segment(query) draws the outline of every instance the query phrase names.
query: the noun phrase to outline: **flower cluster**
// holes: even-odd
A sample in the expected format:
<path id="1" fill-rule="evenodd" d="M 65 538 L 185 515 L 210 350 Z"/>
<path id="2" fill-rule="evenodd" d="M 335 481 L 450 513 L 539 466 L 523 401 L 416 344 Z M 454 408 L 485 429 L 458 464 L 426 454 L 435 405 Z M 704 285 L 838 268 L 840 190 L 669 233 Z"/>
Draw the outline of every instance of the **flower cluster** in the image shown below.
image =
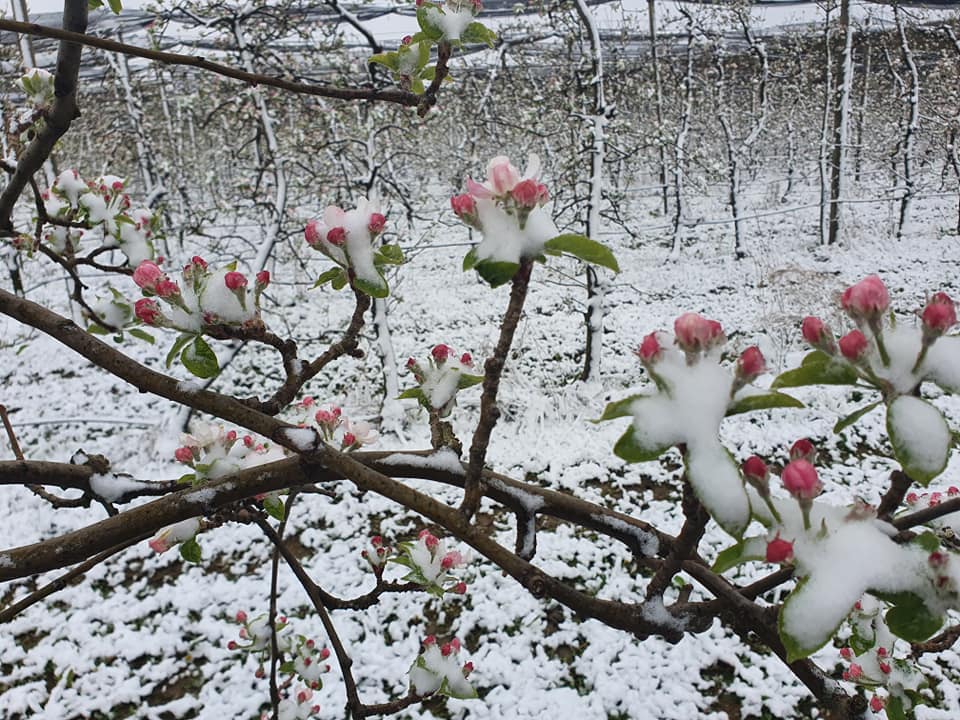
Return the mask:
<path id="1" fill-rule="evenodd" d="M 262 293 L 271 282 L 269 271 L 257 272 L 252 288 L 245 275 L 235 270 L 233 264 L 219 270 L 211 270 L 203 257 L 195 256 L 183 267 L 181 274 L 183 285 L 173 279 L 155 262 L 146 259 L 138 265 L 133 274 L 133 281 L 140 289 L 144 297 L 135 303 L 135 316 L 147 325 L 175 328 L 188 333 L 195 333 L 214 325 L 238 325 L 248 328 L 258 328 L 264 326 L 260 317 L 260 301 Z M 162 303 L 167 306 L 165 313 Z"/>
<path id="2" fill-rule="evenodd" d="M 235 430 L 227 430 L 221 425 L 198 423 L 190 434 L 180 434 L 180 446 L 174 452 L 175 459 L 190 468 L 192 472 L 182 477 L 181 481 L 195 484 L 207 479 L 217 479 L 241 469 L 260 465 L 280 459 L 285 455 L 282 448 L 248 434 L 240 436 Z"/>
<path id="3" fill-rule="evenodd" d="M 195 542 L 195 538 L 200 529 L 200 518 L 195 517 L 173 524 L 162 529 L 152 538 L 148 542 L 149 548 L 160 555 L 176 545 L 191 542 Z"/>
<path id="4" fill-rule="evenodd" d="M 380 211 L 378 204 L 362 198 L 355 209 L 347 211 L 335 206 L 328 206 L 324 211 L 321 220 L 314 219 L 307 223 L 304 234 L 307 244 L 333 261 L 339 268 L 330 277 L 322 276 L 318 285 L 329 279 L 337 287 L 350 283 L 358 289 L 374 297 L 386 297 L 388 290 L 382 271 L 383 264 L 402 262 L 402 253 L 392 246 L 384 246 L 378 250 L 374 249 L 373 241 L 385 231 L 386 218 Z"/>
<path id="5" fill-rule="evenodd" d="M 482 10 L 482 0 L 447 0 L 443 2 L 432 2 L 428 0 L 417 0 L 416 5 L 419 9 L 418 18 L 423 29 L 438 34 L 437 40 L 444 40 L 453 42 L 460 41 L 468 27 L 473 24 L 475 16 Z"/>
<path id="6" fill-rule="evenodd" d="M 464 262 L 465 268 L 474 267 L 493 284 L 491 263 L 501 263 L 511 266 L 518 265 L 522 258 L 539 257 L 544 251 L 545 243 L 559 234 L 550 214 L 549 193 L 545 185 L 539 182 L 540 162 L 536 155 L 531 155 L 523 175 L 503 156 L 494 157 L 488 164 L 486 181 L 481 183 L 470 179 L 466 180 L 466 193 L 451 198 L 451 206 L 456 215 L 466 224 L 483 233 L 483 241 L 470 252 Z"/>
<path id="7" fill-rule="evenodd" d="M 813 463 L 817 455 L 816 447 L 808 439 L 804 438 L 795 442 L 791 447 L 789 453 L 790 461 L 783 469 L 780 476 L 783 487 L 798 503 L 804 518 L 805 529 L 809 529 L 809 515 L 813 500 L 822 492 L 823 487 Z M 778 510 L 771 498 L 769 487 L 770 469 L 761 457 L 754 455 L 749 458 L 740 466 L 745 482 L 757 491 L 778 523 L 782 522 Z M 767 548 L 767 560 L 774 562 L 789 562 L 788 557 L 792 557 L 792 545 L 787 549 L 788 542 L 780 539 L 779 532 Z M 774 555 L 779 559 L 771 559 Z"/>
<path id="8" fill-rule="evenodd" d="M 117 247 L 126 255 L 129 265 L 134 266 L 155 256 L 153 242 L 159 218 L 149 208 L 133 208 L 129 195 L 124 190 L 124 179 L 114 176 L 102 176 L 93 181 L 85 181 L 74 168 L 60 173 L 49 190 L 41 194 L 47 216 L 58 220 L 85 223 L 90 229 L 99 228 L 102 247 Z M 44 239 L 59 254 L 72 254 L 79 251 L 81 242 L 89 236 L 90 231 L 78 228 L 55 225 L 45 233 Z"/>
<path id="9" fill-rule="evenodd" d="M 464 699 L 477 697 L 476 691 L 466 679 L 474 669 L 472 662 L 460 663 L 459 656 L 462 646 L 457 637 L 441 645 L 433 635 L 424 638 L 422 650 L 409 671 L 411 688 L 420 697 L 438 692 L 452 697 Z"/>
<path id="10" fill-rule="evenodd" d="M 437 538 L 425 528 L 419 534 L 416 542 L 400 543 L 399 548 L 401 555 L 392 561 L 408 567 L 409 571 L 404 580 L 422 585 L 427 592 L 440 597 L 446 593 L 465 594 L 467 590 L 467 584 L 452 577 L 451 572 L 465 564 L 465 560 L 459 551 L 446 549 L 445 541 Z"/>
<path id="11" fill-rule="evenodd" d="M 318 431 L 325 442 L 345 452 L 355 450 L 378 441 L 378 433 L 366 421 L 352 421 L 344 416 L 342 409 L 338 406 L 330 404 L 318 405 L 313 397 L 307 395 L 294 407 L 299 416 L 297 423 L 300 428 L 312 427 Z"/>
<path id="12" fill-rule="evenodd" d="M 429 410 L 436 411 L 440 417 L 447 417 L 455 405 L 457 391 L 481 383 L 484 377 L 467 372 L 473 368 L 473 360 L 470 353 L 459 354 L 446 344 L 438 344 L 431 349 L 430 357 L 426 363 L 420 363 L 411 357 L 406 364 L 418 384 L 417 388 L 405 391 L 400 397 L 416 399 Z"/>
<path id="13" fill-rule="evenodd" d="M 361 556 L 367 563 L 376 576 L 378 582 L 382 580 L 383 572 L 387 562 L 391 559 L 393 552 L 393 548 L 385 544 L 381 536 L 377 535 L 371 538 L 367 547 L 361 551 Z"/>

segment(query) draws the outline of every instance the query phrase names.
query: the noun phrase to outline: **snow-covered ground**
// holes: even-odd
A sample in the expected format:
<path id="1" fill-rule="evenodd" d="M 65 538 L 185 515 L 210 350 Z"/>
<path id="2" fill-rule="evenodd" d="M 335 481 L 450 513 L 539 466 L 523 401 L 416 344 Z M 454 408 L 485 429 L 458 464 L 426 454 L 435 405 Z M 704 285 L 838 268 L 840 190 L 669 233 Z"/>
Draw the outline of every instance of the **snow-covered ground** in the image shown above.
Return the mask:
<path id="1" fill-rule="evenodd" d="M 487 460 L 499 471 L 630 513 L 674 534 L 679 528 L 679 461 L 672 452 L 660 461 L 628 466 L 610 451 L 627 421 L 593 424 L 607 401 L 624 397 L 642 386 L 640 365 L 631 351 L 649 331 L 669 327 L 680 312 L 695 311 L 722 322 L 735 350 L 758 343 L 775 372 L 799 361 L 804 350 L 797 325 L 804 314 L 818 314 L 842 328 L 836 297 L 845 286 L 875 272 L 885 280 L 902 321 L 912 322 L 926 295 L 939 289 L 960 296 L 954 198 L 917 202 L 915 231 L 899 244 L 891 239 L 888 220 L 869 205 L 851 205 L 847 246 L 826 248 L 814 244 L 815 209 L 745 222 L 748 258 L 734 261 L 730 225 L 705 225 L 693 230 L 678 262 L 668 262 L 669 243 L 655 231 L 640 237 L 605 234 L 623 269 L 609 290 L 602 378 L 587 385 L 576 381 L 583 345 L 582 292 L 557 271 L 578 272 L 574 263 L 538 267 L 501 389 L 502 415 Z M 434 702 L 405 711 L 401 717 L 645 719 L 815 717 L 808 695 L 779 660 L 746 644 L 719 625 L 672 646 L 657 638 L 640 641 L 593 621 L 579 622 L 558 605 L 539 601 L 475 556 L 461 574 L 470 585 L 467 595 L 440 605 L 417 594 L 390 595 L 368 611 L 335 613 L 338 628 L 352 655 L 363 700 L 383 701 L 406 693 L 406 674 L 424 635 L 462 638 L 481 700 Z M 200 536 L 205 560 L 198 566 L 184 566 L 174 551 L 157 557 L 143 543 L 93 570 L 81 581 L 15 618 L 0 635 L 0 718 L 255 718 L 270 698 L 267 681 L 254 678 L 255 661 L 239 662 L 225 644 L 236 637 L 235 613 L 266 611 L 270 568 L 268 544 L 252 526 L 228 525 Z M 77 448 L 111 457 L 115 469 L 150 479 L 177 477 L 170 405 L 110 379 L 68 350 L 5 319 L 0 321 L 2 394 L 28 458 L 66 461 Z M 396 301 L 389 316 L 398 357 L 423 357 L 441 341 L 480 359 L 492 350 L 508 289 L 491 290 L 460 268 L 465 236 L 446 232 L 437 247 L 420 249 L 390 282 Z M 806 390 L 796 393 L 809 408 L 742 415 L 724 421 L 721 438 L 740 460 L 753 453 L 780 459 L 794 440 L 809 435 L 833 463 L 822 471 L 827 499 L 843 504 L 859 496 L 876 503 L 893 463 L 884 455 L 882 413 L 873 413 L 838 437 L 831 434 L 833 423 L 863 403 L 845 390 Z M 390 543 L 415 536 L 423 521 L 370 494 L 359 496 L 344 482 L 334 499 L 315 494 L 298 499 L 290 523 L 306 567 L 326 590 L 346 597 L 373 586 L 359 554 L 370 535 L 379 533 Z M 643 583 L 624 548 L 561 524 L 541 531 L 536 562 L 546 571 L 605 597 L 637 599 Z M 347 322 L 349 298 L 326 287 L 305 293 L 285 284 L 309 279 L 302 270 L 277 266 L 266 321 L 278 327 L 281 312 L 305 347 L 317 350 Z M 0 547 L 20 546 L 102 518 L 99 510 L 54 510 L 24 489 L 0 487 Z M 366 333 L 367 360 L 342 359 L 305 388 L 321 402 L 337 402 L 350 417 L 375 418 L 379 412 L 379 369 L 371 332 Z M 918 718 L 955 718 L 960 714 L 959 659 L 952 650 L 923 663 L 936 681 L 932 707 L 920 708 Z M 219 385 L 262 393 L 279 379 L 272 356 L 246 353 L 227 369 Z M 291 618 L 296 631 L 325 643 L 322 628 L 300 586 L 284 567 L 278 608 Z M 403 437 L 385 433 L 377 448 L 428 447 L 426 417 L 409 401 Z M 26 269 L 28 296 L 63 308 L 64 286 L 36 264 Z M 461 439 L 467 439 L 478 414 L 479 388 L 462 391 L 452 419 Z M 341 717 L 345 696 L 335 667 L 318 694 L 322 718 Z M 123 350 L 157 367 L 174 338 L 161 332 L 156 347 L 129 340 Z M 510 516 L 489 516 L 498 539 L 513 546 Z M 934 396 L 955 429 L 960 427 L 960 400 Z M 729 544 L 729 537 L 712 522 L 704 542 L 715 552 Z M 762 574 L 770 567 L 754 562 L 730 574 L 740 582 Z M 456 493 L 421 480 L 410 483 L 440 498 L 456 501 Z M 960 464 L 955 459 L 935 486 L 960 484 Z M 701 201 L 692 216 L 725 217 L 722 206 Z M 828 647 L 816 657 L 829 670 L 839 663 L 837 650 Z M 23 582 L 0 596 L 5 604 L 34 585 Z M 132 281 L 118 286 L 133 297 Z M 0 457 L 12 456 L 3 438 Z"/>

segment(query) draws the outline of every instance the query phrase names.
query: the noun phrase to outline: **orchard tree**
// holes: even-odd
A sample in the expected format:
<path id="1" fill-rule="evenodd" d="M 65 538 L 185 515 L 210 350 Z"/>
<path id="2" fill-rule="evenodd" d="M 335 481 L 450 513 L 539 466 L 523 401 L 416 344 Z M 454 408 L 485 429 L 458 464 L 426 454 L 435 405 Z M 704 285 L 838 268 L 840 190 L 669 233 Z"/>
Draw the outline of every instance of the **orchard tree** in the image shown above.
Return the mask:
<path id="1" fill-rule="evenodd" d="M 827 718 L 859 718 L 868 709 L 902 719 L 928 698 L 920 656 L 950 650 L 960 631 L 946 621 L 960 606 L 960 566 L 944 538 L 960 502 L 960 490 L 929 487 L 946 469 L 955 442 L 948 423 L 924 392 L 960 393 L 960 350 L 955 303 L 945 292 L 933 292 L 921 308 L 893 308 L 883 280 L 873 275 L 847 288 L 839 301 L 848 324 L 840 337 L 820 318 L 806 317 L 799 330 L 812 352 L 762 390 L 756 383 L 768 370 L 756 345 L 729 352 L 722 323 L 691 312 L 680 312 L 670 332 L 650 328 L 635 353 L 647 380 L 642 392 L 610 402 L 598 420 L 623 425 L 612 452 L 628 463 L 648 462 L 678 451 L 685 467 L 678 488 L 682 527 L 674 535 L 644 519 L 493 471 L 490 440 L 502 429 L 500 387 L 505 368 L 524 348 L 516 333 L 532 283 L 558 256 L 569 255 L 608 272 L 620 269 L 611 249 L 583 235 L 558 231 L 539 156 L 531 154 L 523 171 L 502 154 L 471 168 L 450 209 L 480 240 L 466 252 L 460 269 L 488 286 L 508 289 L 495 346 L 487 358 L 439 342 L 408 360 L 409 381 L 401 396 L 423 407 L 432 445 L 389 453 L 369 450 L 377 429 L 304 389 L 329 369 L 349 378 L 363 352 L 361 334 L 371 301 L 390 297 L 396 278 L 385 271 L 405 259 L 396 244 L 381 242 L 391 223 L 374 196 L 335 205 L 318 197 L 300 247 L 325 263 L 310 281 L 351 298 L 339 338 L 311 353 L 264 306 L 288 267 L 242 272 L 230 254 L 160 257 L 155 211 L 132 203 L 124 179 L 85 168 L 65 168 L 44 191 L 35 179 L 58 139 L 68 133 L 84 99 L 77 75 L 87 46 L 199 69 L 254 86 L 357 104 L 387 103 L 432 114 L 449 63 L 463 44 L 494 41 L 474 2 L 419 3 L 417 34 L 372 59 L 389 71 L 397 87 L 320 85 L 263 73 L 240 58 L 234 66 L 86 35 L 88 0 L 66 0 L 62 30 L 3 20 L 0 29 L 60 40 L 56 72 L 30 69 L 19 80 L 29 124 L 0 194 L 0 235 L 19 255 L 67 273 L 83 317 L 70 318 L 19 293 L 0 287 L 0 312 L 17 327 L 41 333 L 81 356 L 106 377 L 205 415 L 171 452 L 183 474 L 165 481 L 137 479 L 102 455 L 79 451 L 52 462 L 25 458 L 12 417 L 0 410 L 14 459 L 0 462 L 0 484 L 25 486 L 56 508 L 97 508 L 80 528 L 0 552 L 0 579 L 16 588 L 0 616 L 6 623 L 119 552 L 145 542 L 153 553 L 179 552 L 187 563 L 207 564 L 202 545 L 228 523 L 253 526 L 272 549 L 271 582 L 265 606 L 236 612 L 236 636 L 227 646 L 240 663 L 255 657 L 270 718 L 307 718 L 322 712 L 313 699 L 325 676 L 343 683 L 348 718 L 396 713 L 436 696 L 477 697 L 467 641 L 427 634 L 410 660 L 408 679 L 385 703 L 366 702 L 361 690 L 376 683 L 375 670 L 355 664 L 349 641 L 338 630 L 338 617 L 371 608 L 395 593 L 415 593 L 436 607 L 471 591 L 462 575 L 468 545 L 477 555 L 480 572 L 506 574 L 530 593 L 642 640 L 655 635 L 673 643 L 710 629 L 715 620 L 778 655 L 811 693 Z M 803 404 L 787 391 L 809 385 L 850 386 L 866 404 L 835 426 L 838 433 L 872 412 L 882 412 L 896 468 L 876 492 L 879 502 L 837 506 L 821 497 L 826 459 L 806 437 L 797 440 L 786 455 L 736 457 L 720 438 L 724 418 L 742 413 L 789 412 Z M 348 599 L 330 593 L 325 555 L 303 558 L 286 539 L 298 523 L 297 500 L 313 493 L 341 500 L 351 487 L 418 515 L 423 523 L 410 537 L 355 537 L 356 551 L 370 569 L 369 590 Z M 643 599 L 607 599 L 536 562 L 545 519 L 590 531 L 580 542 L 615 540 L 629 551 Z M 219 392 L 196 382 L 220 376 L 217 344 L 240 340 L 270 352 L 274 380 L 252 394 L 226 383 Z M 318 639 L 297 630 L 305 618 L 282 614 L 279 606 L 281 562 L 290 568 L 324 630 Z M 458 437 L 453 420 L 459 392 L 474 386 L 481 392 L 470 437 Z M 683 114 L 692 112 L 694 26 L 690 15 L 679 77 Z M 506 547 L 481 523 L 482 502 L 514 517 L 515 543 Z M 680 215 L 690 117 L 682 118 L 675 146 L 678 219 Z M 702 554 L 711 523 L 729 536 L 729 546 L 710 563 Z M 810 658 L 832 642 L 845 666 L 839 679 Z M 745 586 L 731 579 L 734 567 L 759 562 L 770 572 Z M 140 361 L 134 342 L 157 344 L 167 362 Z M 286 164 L 275 154 L 264 167 L 280 192 Z M 65 573 L 36 589 L 22 590 L 24 579 L 60 569 Z M 415 479 L 454 489 L 455 502 L 425 490 Z M 257 115 L 268 151 L 269 111 Z"/>

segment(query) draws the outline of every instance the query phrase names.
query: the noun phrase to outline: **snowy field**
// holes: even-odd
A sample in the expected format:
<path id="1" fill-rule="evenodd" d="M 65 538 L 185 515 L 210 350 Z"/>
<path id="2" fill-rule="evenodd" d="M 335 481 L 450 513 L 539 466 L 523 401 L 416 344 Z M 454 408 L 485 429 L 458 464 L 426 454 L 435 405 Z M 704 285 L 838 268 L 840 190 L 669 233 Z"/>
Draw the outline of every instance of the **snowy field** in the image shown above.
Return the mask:
<path id="1" fill-rule="evenodd" d="M 775 372 L 798 363 L 804 351 L 798 320 L 815 313 L 841 327 L 837 294 L 849 284 L 875 272 L 885 280 L 902 321 L 910 322 L 928 294 L 940 290 L 960 296 L 960 241 L 955 234 L 956 197 L 917 202 L 913 232 L 900 244 L 891 239 L 888 214 L 870 205 L 851 205 L 845 247 L 817 247 L 815 209 L 745 222 L 748 258 L 732 260 L 731 225 L 715 224 L 692 229 L 678 262 L 669 262 L 669 240 L 655 233 L 629 239 L 612 231 L 602 239 L 615 249 L 622 270 L 609 289 L 602 378 L 588 384 L 576 381 L 583 350 L 582 289 L 572 287 L 563 273 L 580 272 L 575 263 L 538 267 L 499 395 L 504 414 L 487 455 L 495 470 L 634 515 L 672 534 L 679 530 L 679 456 L 672 451 L 660 461 L 628 466 L 610 450 L 627 421 L 593 424 L 606 403 L 642 388 L 641 366 L 631 352 L 645 335 L 690 310 L 721 321 L 735 351 L 757 343 Z M 672 646 L 656 638 L 641 642 L 593 621 L 580 622 L 559 605 L 539 601 L 475 556 L 462 573 L 470 592 L 442 606 L 417 594 L 390 595 L 368 611 L 335 613 L 336 626 L 351 651 L 363 701 L 380 702 L 406 694 L 406 672 L 426 634 L 463 639 L 480 701 L 431 701 L 401 713 L 400 718 L 557 718 L 661 720 L 817 717 L 807 692 L 777 658 L 749 646 L 719 625 Z M 270 570 L 270 546 L 253 526 L 227 525 L 201 536 L 204 562 L 184 565 L 174 551 L 157 557 L 142 543 L 89 572 L 85 579 L 17 617 L 0 633 L 0 718 L 254 718 L 268 705 L 268 681 L 255 678 L 256 662 L 240 663 L 225 645 L 236 636 L 235 612 L 266 612 Z M 106 377 L 70 351 L 0 319 L 0 387 L 27 458 L 66 461 L 76 449 L 109 456 L 115 469 L 146 479 L 170 479 L 182 473 L 172 456 L 174 407 Z M 439 342 L 481 358 L 491 352 L 508 290 L 491 290 L 460 267 L 466 237 L 458 229 L 420 247 L 392 280 L 391 328 L 398 358 L 423 357 Z M 740 460 L 753 453 L 780 459 L 795 439 L 809 435 L 832 462 L 822 473 L 829 501 L 878 500 L 893 464 L 883 440 L 881 411 L 835 437 L 832 424 L 864 403 L 845 389 L 798 391 L 808 408 L 741 415 L 724 421 L 722 439 Z M 373 586 L 359 554 L 369 535 L 380 533 L 389 543 L 412 538 L 424 525 L 420 519 L 371 494 L 359 496 L 346 481 L 335 486 L 335 497 L 301 496 L 292 513 L 290 534 L 305 566 L 327 590 L 346 598 Z M 639 600 L 643 585 L 631 556 L 620 546 L 561 524 L 542 529 L 536 561 L 544 570 L 603 597 Z M 264 320 L 316 352 L 345 325 L 351 309 L 347 295 L 294 286 L 313 279 L 325 265 L 318 259 L 305 270 L 278 263 Z M 101 519 L 101 510 L 54 510 L 22 488 L 0 487 L 0 548 L 24 545 Z M 368 327 L 365 360 L 341 359 L 305 388 L 319 401 L 340 404 L 348 416 L 378 421 L 381 369 Z M 951 650 L 923 663 L 935 681 L 930 707 L 920 707 L 917 718 L 946 720 L 960 715 L 960 659 Z M 228 367 L 219 384 L 242 395 L 272 387 L 280 377 L 272 356 L 248 352 Z M 301 587 L 283 566 L 279 606 L 300 633 L 326 641 Z M 384 432 L 375 449 L 430 447 L 426 417 L 407 400 L 403 426 Z M 35 261 L 26 268 L 28 296 L 64 310 L 64 286 Z M 452 418 L 460 439 L 468 439 L 478 414 L 479 388 L 463 391 Z M 318 695 L 322 718 L 343 717 L 344 694 L 335 666 Z M 158 368 L 174 336 L 160 331 L 157 346 L 127 340 L 124 351 Z M 481 517 L 508 548 L 514 543 L 511 517 L 484 512 Z M 955 428 L 960 427 L 960 399 L 933 397 Z M 752 563 L 728 574 L 740 583 L 770 571 L 766 564 Z M 711 522 L 704 542 L 716 552 L 730 543 L 729 536 Z M 459 494 L 421 480 L 410 484 L 455 503 Z M 960 464 L 955 459 L 935 487 L 960 484 Z M 828 669 L 840 664 L 836 648 L 827 647 L 815 658 Z M 4 590 L 4 605 L 35 585 L 22 583 Z M 701 202 L 703 217 L 725 218 L 723 206 Z M 134 297 L 134 283 L 122 279 L 116 287 Z M 4 437 L 0 456 L 13 457 Z"/>

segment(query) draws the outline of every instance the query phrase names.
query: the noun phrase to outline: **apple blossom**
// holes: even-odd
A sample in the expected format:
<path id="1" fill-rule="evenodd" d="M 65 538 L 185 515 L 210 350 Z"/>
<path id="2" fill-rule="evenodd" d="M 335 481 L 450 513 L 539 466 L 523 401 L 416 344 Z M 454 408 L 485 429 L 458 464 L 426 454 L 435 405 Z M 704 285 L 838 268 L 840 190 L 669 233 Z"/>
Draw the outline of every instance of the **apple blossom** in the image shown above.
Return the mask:
<path id="1" fill-rule="evenodd" d="M 810 463 L 814 463 L 817 457 L 817 450 L 813 443 L 807 438 L 801 438 L 794 442 L 790 448 L 789 452 L 789 456 L 791 460 L 803 459 Z"/>
<path id="2" fill-rule="evenodd" d="M 539 184 L 534 180 L 528 178 L 517 183 L 511 191 L 511 196 L 518 206 L 526 208 L 533 208 L 539 203 Z"/>
<path id="3" fill-rule="evenodd" d="M 194 461 L 193 448 L 183 446 L 177 449 L 174 454 L 177 461 L 184 464 L 189 464 Z"/>
<path id="4" fill-rule="evenodd" d="M 695 353 L 708 350 L 725 342 L 726 338 L 722 328 L 719 322 L 707 319 L 695 313 L 686 313 L 675 319 L 674 330 L 677 344 L 687 353 Z"/>
<path id="5" fill-rule="evenodd" d="M 227 288 L 232 291 L 237 291 L 247 286 L 248 282 L 246 277 L 242 273 L 231 271 L 224 276 L 224 282 Z"/>
<path id="6" fill-rule="evenodd" d="M 145 260 L 138 265 L 133 274 L 133 280 L 138 287 L 145 291 L 154 292 L 158 282 L 166 277 L 164 272 L 153 262 Z"/>
<path id="7" fill-rule="evenodd" d="M 774 563 L 790 563 L 793 558 L 793 543 L 789 541 L 781 539 L 779 533 L 774 539 L 767 544 L 765 558 L 767 562 Z"/>
<path id="8" fill-rule="evenodd" d="M 370 233 L 375 235 L 383 232 L 386 223 L 386 219 L 384 215 L 378 212 L 375 212 L 370 215 L 367 227 Z"/>
<path id="9" fill-rule="evenodd" d="M 933 295 L 923 310 L 921 316 L 924 336 L 931 338 L 938 337 L 946 332 L 958 322 L 954 301 L 945 292 L 938 292 Z"/>
<path id="10" fill-rule="evenodd" d="M 136 317 L 146 324 L 155 326 L 159 325 L 164 321 L 164 317 L 157 302 L 148 298 L 144 298 L 136 301 L 135 306 L 135 313 Z"/>
<path id="11" fill-rule="evenodd" d="M 476 697 L 476 692 L 466 679 L 467 675 L 474 670 L 472 663 L 460 664 L 458 657 L 462 647 L 459 641 L 455 638 L 441 646 L 433 636 L 428 636 L 423 643 L 423 650 L 409 670 L 411 688 L 417 695 L 424 696 L 438 692 L 460 698 Z"/>
<path id="12" fill-rule="evenodd" d="M 639 347 L 634 353 L 640 358 L 643 363 L 648 365 L 657 361 L 662 354 L 663 349 L 658 338 L 656 330 L 645 336 Z"/>
<path id="13" fill-rule="evenodd" d="M 175 545 L 193 539 L 199 531 L 200 527 L 200 518 L 194 517 L 168 526 L 162 529 L 151 539 L 148 542 L 149 547 L 155 552 L 159 554 L 165 552 Z"/>
<path id="14" fill-rule="evenodd" d="M 739 382 L 744 384 L 750 383 L 766 371 L 765 358 L 757 346 L 752 346 L 745 349 L 737 361 L 736 370 L 736 374 Z"/>

